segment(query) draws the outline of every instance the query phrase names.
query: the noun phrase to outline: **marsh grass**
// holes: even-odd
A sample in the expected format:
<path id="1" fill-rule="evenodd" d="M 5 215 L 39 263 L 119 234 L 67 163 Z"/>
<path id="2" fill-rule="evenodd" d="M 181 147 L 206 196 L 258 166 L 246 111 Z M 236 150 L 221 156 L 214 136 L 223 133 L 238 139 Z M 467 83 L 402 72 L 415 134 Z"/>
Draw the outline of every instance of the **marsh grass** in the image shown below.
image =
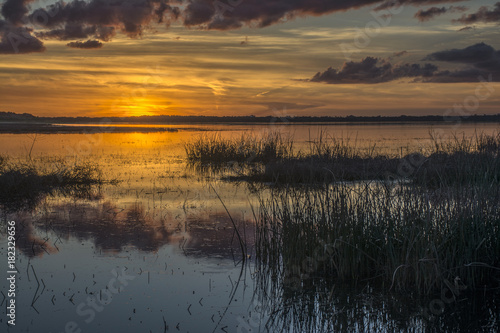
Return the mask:
<path id="1" fill-rule="evenodd" d="M 291 188 L 279 191 L 273 190 L 269 199 L 262 201 L 256 240 L 257 255 L 263 265 L 275 268 L 275 276 L 281 276 L 285 284 L 301 286 L 304 281 L 315 277 L 333 279 L 339 283 L 356 284 L 376 280 L 388 289 L 410 291 L 419 294 L 431 294 L 447 283 L 460 283 L 474 289 L 500 282 L 500 188 L 496 186 L 453 187 L 430 191 L 406 184 L 392 185 L 373 182 L 354 184 L 340 183 L 328 186 L 320 190 Z"/>
<path id="2" fill-rule="evenodd" d="M 279 184 L 320 184 L 345 181 L 403 179 L 421 185 L 437 188 L 441 186 L 462 185 L 473 183 L 498 183 L 500 174 L 500 132 L 493 135 L 477 134 L 471 137 L 453 136 L 445 140 L 430 132 L 431 144 L 420 151 L 412 152 L 400 157 L 383 154 L 374 146 L 362 149 L 356 146 L 356 141 L 352 141 L 347 138 L 335 138 L 322 133 L 316 139 L 309 142 L 309 150 L 296 152 L 293 148 L 293 141 L 290 137 L 285 138 L 276 133 L 260 138 L 245 135 L 237 139 L 224 139 L 219 135 L 201 137 L 185 146 L 189 165 L 202 172 L 210 171 L 225 175 L 230 180 Z"/>
<path id="3" fill-rule="evenodd" d="M 257 284 L 268 319 L 266 325 L 268 331 L 328 332 L 355 331 L 418 332 L 429 331 L 452 332 L 486 331 L 498 322 L 500 274 L 500 200 L 498 187 L 455 187 L 427 190 L 404 183 L 365 182 L 356 184 L 339 183 L 320 189 L 307 186 L 301 188 L 273 189 L 267 194 L 263 194 L 256 229 Z M 431 302 L 440 301 L 444 290 L 447 299 L 441 316 L 429 311 Z"/>
<path id="4" fill-rule="evenodd" d="M 49 162 L 45 161 L 31 162 L 14 161 L 6 159 L 0 166 L 0 204 L 4 210 L 17 210 L 21 209 L 32 208 L 38 203 L 40 199 L 47 195 L 51 195 L 58 192 L 68 195 L 83 197 L 90 195 L 93 186 L 100 185 L 104 183 L 101 171 L 97 165 L 88 162 L 77 164 L 67 164 L 61 161 Z"/>
<path id="5" fill-rule="evenodd" d="M 460 136 L 455 135 L 448 139 L 444 140 L 431 133 L 430 134 L 433 143 L 430 155 L 426 157 L 425 163 L 417 170 L 412 178 L 416 184 L 425 185 L 429 187 L 438 187 L 455 185 L 460 186 L 467 186 L 473 184 L 478 184 L 484 186 L 489 186 L 498 185 L 500 181 L 500 132 L 492 135 L 476 134 L 472 137 Z"/>
<path id="6" fill-rule="evenodd" d="M 220 132 L 212 135 L 204 135 L 191 142 L 184 144 L 188 162 L 205 164 L 210 163 L 214 164 L 234 162 L 241 163 L 266 163 L 270 161 L 282 159 L 292 156 L 293 152 L 293 142 L 290 138 L 279 133 L 268 133 L 260 137 L 245 134 L 235 139 L 225 139 L 221 137 Z"/>
<path id="7" fill-rule="evenodd" d="M 304 286 L 304 282 L 316 278 L 331 279 L 344 284 L 377 283 L 387 290 L 396 290 L 428 295 L 440 290 L 443 286 L 456 284 L 474 290 L 490 287 L 500 281 L 500 134 L 488 135 L 479 134 L 472 137 L 456 136 L 446 140 L 431 136 L 433 144 L 425 150 L 400 157 L 379 155 L 374 148 L 362 151 L 349 141 L 322 136 L 311 142 L 308 153 L 286 150 L 287 154 L 274 154 L 272 158 L 243 159 L 249 156 L 263 156 L 257 148 L 267 145 L 248 138 L 230 141 L 215 137 L 207 142 L 201 139 L 187 150 L 191 161 L 203 162 L 216 160 L 220 162 L 236 160 L 245 164 L 256 164 L 248 173 L 235 178 L 252 182 L 268 182 L 276 186 L 260 187 L 261 202 L 257 225 L 256 247 L 259 263 L 274 270 L 269 274 L 289 286 Z M 234 153 L 240 149 L 245 153 Z"/>

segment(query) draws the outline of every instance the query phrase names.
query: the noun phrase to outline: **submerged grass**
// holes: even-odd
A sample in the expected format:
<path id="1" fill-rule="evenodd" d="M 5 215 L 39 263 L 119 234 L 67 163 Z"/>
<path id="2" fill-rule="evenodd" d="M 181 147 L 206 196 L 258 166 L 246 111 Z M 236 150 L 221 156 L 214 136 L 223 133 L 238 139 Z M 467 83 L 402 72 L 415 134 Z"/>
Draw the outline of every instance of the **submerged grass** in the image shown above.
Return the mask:
<path id="1" fill-rule="evenodd" d="M 101 171 L 97 165 L 87 162 L 88 163 L 74 164 L 70 165 L 62 162 L 50 163 L 46 164 L 29 162 L 10 161 L 4 157 L 0 161 L 0 206 L 6 210 L 16 210 L 28 208 L 36 206 L 40 199 L 47 195 L 51 195 L 57 191 L 62 193 L 85 197 L 89 192 L 93 186 L 102 184 L 103 180 Z"/>

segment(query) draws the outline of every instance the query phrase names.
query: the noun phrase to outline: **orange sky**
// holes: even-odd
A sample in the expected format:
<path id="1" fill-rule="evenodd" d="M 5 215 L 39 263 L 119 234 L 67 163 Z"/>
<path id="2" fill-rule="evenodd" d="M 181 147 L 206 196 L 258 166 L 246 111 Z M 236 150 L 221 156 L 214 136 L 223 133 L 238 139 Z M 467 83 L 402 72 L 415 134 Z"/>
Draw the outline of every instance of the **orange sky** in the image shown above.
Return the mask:
<path id="1" fill-rule="evenodd" d="M 310 82 L 311 77 L 330 68 L 340 70 L 346 61 L 357 63 L 367 57 L 379 58 L 378 64 L 391 63 L 392 73 L 403 64 L 425 64 L 427 55 L 443 50 L 462 49 L 481 42 L 499 51 L 497 22 L 477 22 L 473 28 L 459 31 L 465 25 L 451 21 L 464 14 L 453 11 L 422 23 L 414 17 L 417 11 L 431 7 L 415 7 L 408 5 L 391 17 L 389 24 L 377 27 L 378 31 L 367 30 L 377 17 L 372 6 L 314 16 L 304 15 L 262 28 L 246 27 L 221 31 L 188 26 L 175 20 L 168 28 L 163 24 L 152 23 L 145 27 L 142 36 L 128 36 L 120 31 L 99 49 L 80 49 L 67 47 L 69 40 L 42 39 L 46 51 L 23 54 L 0 54 L 0 111 L 25 112 L 40 116 L 127 116 L 164 114 L 171 115 L 359 115 L 442 114 L 455 105 L 470 102 L 480 85 L 480 81 L 449 83 L 422 83 L 422 77 L 399 76 L 387 81 L 363 83 L 351 81 L 331 82 Z M 500 83 L 492 82 L 487 84 L 492 93 L 473 107 L 471 113 L 484 114 L 498 113 Z M 472 67 L 470 62 L 431 61 L 442 71 Z M 468 12 L 474 13 L 482 5 L 494 6 L 495 1 L 461 1 L 460 5 L 468 6 Z M 30 10 L 46 6 L 48 2 L 34 1 Z M 51 29 L 36 26 L 33 34 Z M 359 40 L 360 32 L 372 35 L 365 40 Z M 349 59 L 344 52 L 347 44 L 352 52 Z M 406 50 L 399 57 L 394 54 Z"/>

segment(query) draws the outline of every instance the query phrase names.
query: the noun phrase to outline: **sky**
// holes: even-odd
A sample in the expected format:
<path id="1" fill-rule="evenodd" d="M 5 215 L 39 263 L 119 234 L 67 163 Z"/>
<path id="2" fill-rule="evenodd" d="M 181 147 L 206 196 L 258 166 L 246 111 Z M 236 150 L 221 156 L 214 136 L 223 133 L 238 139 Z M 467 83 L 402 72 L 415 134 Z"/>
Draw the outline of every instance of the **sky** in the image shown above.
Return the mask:
<path id="1" fill-rule="evenodd" d="M 288 116 L 459 115 L 500 113 L 500 1 L 422 0 L 155 0 L 7 0 L 0 3 L 0 110 L 44 116 L 233 115 Z"/>

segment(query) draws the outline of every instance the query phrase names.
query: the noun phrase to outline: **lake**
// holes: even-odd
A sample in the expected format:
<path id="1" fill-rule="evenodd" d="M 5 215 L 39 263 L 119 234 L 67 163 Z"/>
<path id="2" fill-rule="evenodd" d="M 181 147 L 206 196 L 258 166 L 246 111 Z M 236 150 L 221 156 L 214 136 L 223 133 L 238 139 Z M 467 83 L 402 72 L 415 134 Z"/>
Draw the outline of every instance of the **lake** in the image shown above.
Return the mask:
<path id="1" fill-rule="evenodd" d="M 17 272 L 16 289 L 16 325 L 8 327 L 8 332 L 239 332 L 276 331 L 277 327 L 286 332 L 331 331 L 332 327 L 320 318 L 308 326 L 304 323 L 317 313 L 329 313 L 338 322 L 336 328 L 351 331 L 421 331 L 437 322 L 443 330 L 467 329 L 468 325 L 493 331 L 498 323 L 498 306 L 488 298 L 465 301 L 461 298 L 446 304 L 444 311 L 430 320 L 421 313 L 437 296 L 409 304 L 402 294 L 381 294 L 369 288 L 355 289 L 336 289 L 329 286 L 300 293 L 292 291 L 276 296 L 273 284 L 263 276 L 255 257 L 255 221 L 259 207 L 259 195 L 243 183 L 226 181 L 216 174 L 204 173 L 187 166 L 184 144 L 200 136 L 217 134 L 226 139 L 248 134 L 259 136 L 276 131 L 293 138 L 295 150 L 307 151 L 310 141 L 321 135 L 342 139 L 363 151 L 374 150 L 398 157 L 413 151 L 427 151 L 432 148 L 431 132 L 445 139 L 482 133 L 495 134 L 500 128 L 498 124 L 351 124 L 275 124 L 266 125 L 225 124 L 221 125 L 174 125 L 178 132 L 56 134 L 0 134 L 0 155 L 9 156 L 10 163 L 25 163 L 30 160 L 49 169 L 63 163 L 90 162 L 99 166 L 106 183 L 83 195 L 76 193 L 57 193 L 45 196 L 28 209 L 2 211 L 2 232 L 0 249 L 4 259 L 7 255 L 6 221 L 16 221 Z M 6 326 L 6 295 L 9 287 L 4 278 L 1 326 Z M 236 225 L 245 244 L 248 257 L 243 259 L 234 226 Z M 317 309 L 329 301 L 331 313 Z M 300 305 L 308 300 L 309 318 Z M 279 299 L 281 306 L 272 302 Z"/>

